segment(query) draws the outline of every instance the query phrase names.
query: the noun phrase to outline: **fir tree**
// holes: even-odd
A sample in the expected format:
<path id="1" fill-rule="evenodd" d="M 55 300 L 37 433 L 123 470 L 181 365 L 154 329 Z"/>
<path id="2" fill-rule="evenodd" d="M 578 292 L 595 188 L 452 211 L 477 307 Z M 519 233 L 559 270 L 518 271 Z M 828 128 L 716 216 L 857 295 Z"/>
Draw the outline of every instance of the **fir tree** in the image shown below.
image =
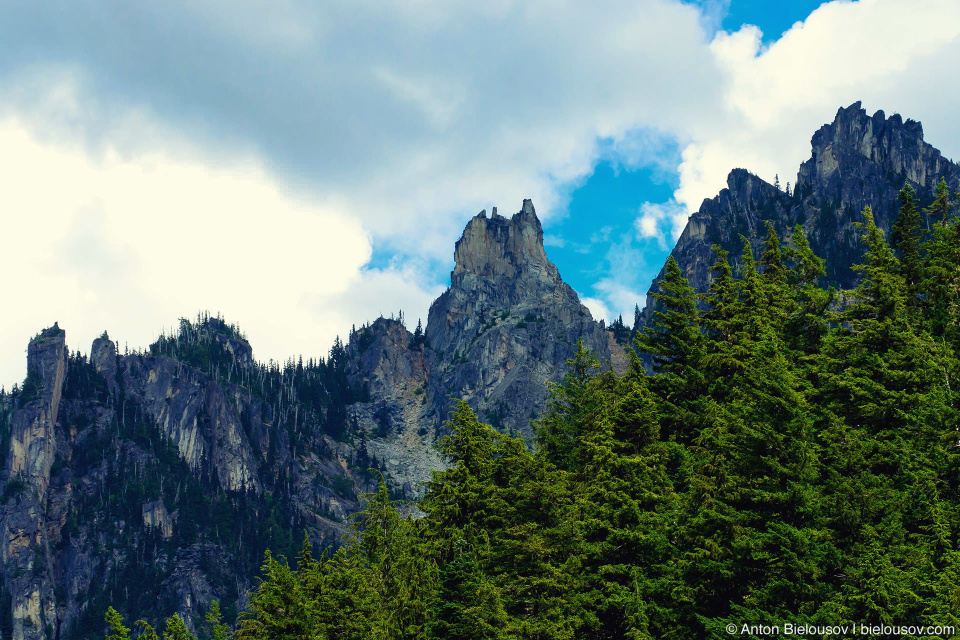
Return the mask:
<path id="1" fill-rule="evenodd" d="M 906 285 L 907 304 L 912 308 L 918 304 L 917 295 L 922 276 L 922 265 L 921 242 L 923 234 L 921 226 L 920 213 L 916 206 L 914 189 L 906 182 L 898 195 L 900 206 L 899 215 L 891 230 L 891 244 L 900 256 L 899 272 Z"/>
<path id="2" fill-rule="evenodd" d="M 929 207 L 924 209 L 925 216 L 927 223 L 928 232 L 934 224 L 946 225 L 949 219 L 951 209 L 956 203 L 951 201 L 949 197 L 949 188 L 944 177 L 941 177 L 935 188 L 935 198 Z"/>
<path id="3" fill-rule="evenodd" d="M 129 640 L 129 633 L 130 629 L 124 626 L 122 618 L 118 612 L 111 606 L 107 610 L 105 618 L 109 631 L 106 636 L 106 640 Z"/>
<path id="4" fill-rule="evenodd" d="M 693 402 L 704 392 L 705 380 L 699 367 L 704 354 L 706 340 L 701 328 L 696 294 L 683 275 L 675 259 L 670 255 L 665 270 L 665 278 L 659 282 L 660 291 L 653 294 L 664 310 L 655 312 L 653 323 L 635 338 L 637 352 L 652 354 L 653 370 L 660 374 L 650 381 L 651 389 L 663 400 L 664 427 L 667 432 L 681 438 L 689 438 L 684 433 L 692 422 Z"/>

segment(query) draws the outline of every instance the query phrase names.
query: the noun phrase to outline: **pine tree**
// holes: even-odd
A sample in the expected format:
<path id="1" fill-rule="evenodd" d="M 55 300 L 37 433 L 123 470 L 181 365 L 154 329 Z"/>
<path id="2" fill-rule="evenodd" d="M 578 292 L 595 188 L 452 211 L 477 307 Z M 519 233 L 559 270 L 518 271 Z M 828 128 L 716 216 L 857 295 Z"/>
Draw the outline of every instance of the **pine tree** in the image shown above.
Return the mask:
<path id="1" fill-rule="evenodd" d="M 822 341 L 829 328 L 825 312 L 836 297 L 836 292 L 832 287 L 826 290 L 818 286 L 818 282 L 826 273 L 824 260 L 813 253 L 801 226 L 797 224 L 791 237 L 791 244 L 784 253 L 786 259 L 791 265 L 787 272 L 787 282 L 792 300 L 792 308 L 791 313 L 785 324 L 784 335 L 788 348 L 804 357 L 808 366 L 813 363 L 811 357 L 818 352 Z"/>
<path id="2" fill-rule="evenodd" d="M 668 593 L 675 550 L 670 539 L 678 502 L 665 469 L 682 450 L 677 444 L 661 442 L 656 399 L 646 387 L 646 377 L 630 373 L 609 389 L 601 377 L 593 382 L 606 397 L 606 411 L 582 437 L 582 454 L 570 478 L 576 500 L 572 508 L 577 515 L 579 547 L 576 556 L 582 576 L 578 590 L 583 592 L 584 608 L 594 614 L 584 618 L 584 624 L 576 636 L 582 638 L 646 638 L 667 635 L 671 620 Z"/>
<path id="3" fill-rule="evenodd" d="M 921 241 L 923 234 L 921 226 L 920 213 L 916 206 L 914 189 L 907 181 L 899 193 L 900 211 L 891 231 L 891 244 L 900 256 L 899 267 L 899 272 L 906 285 L 907 305 L 913 308 L 919 304 L 917 297 L 922 276 L 922 264 Z"/>
<path id="4" fill-rule="evenodd" d="M 426 338 L 422 326 L 422 322 L 419 318 L 418 323 L 413 335 L 413 338 L 410 347 L 412 349 L 416 349 L 425 344 Z"/>
<path id="5" fill-rule="evenodd" d="M 949 219 L 951 209 L 956 203 L 951 201 L 949 197 L 949 188 L 944 177 L 941 177 L 935 189 L 935 198 L 933 202 L 930 206 L 924 209 L 925 217 L 927 221 L 927 230 L 929 231 L 932 225 L 940 224 L 945 225 Z"/>
<path id="6" fill-rule="evenodd" d="M 106 636 L 106 640 L 129 640 L 129 633 L 130 629 L 124 626 L 122 618 L 118 612 L 111 606 L 108 609 L 105 616 L 105 620 L 109 628 L 109 632 Z"/>
<path id="7" fill-rule="evenodd" d="M 667 433 L 685 439 L 689 439 L 688 428 L 693 422 L 691 414 L 694 409 L 693 403 L 705 390 L 705 380 L 699 366 L 704 355 L 706 339 L 701 329 L 696 294 L 682 273 L 672 254 L 666 263 L 664 279 L 659 282 L 659 292 L 652 294 L 664 310 L 655 312 L 652 324 L 634 338 L 638 352 L 651 354 L 654 371 L 660 374 L 650 381 L 651 390 L 662 400 L 663 427 Z"/>
<path id="8" fill-rule="evenodd" d="M 960 352 L 960 280 L 960 229 L 956 219 L 950 217 L 949 212 L 954 203 L 949 201 L 945 180 L 941 179 L 937 186 L 937 198 L 927 211 L 929 218 L 934 218 L 933 228 L 925 245 L 926 250 L 923 266 L 923 280 L 920 287 L 924 304 L 925 325 L 934 336 L 950 343 L 955 352 Z"/>
<path id="9" fill-rule="evenodd" d="M 234 635 L 238 640 L 268 638 L 272 640 L 313 637 L 318 635 L 319 624 L 312 603 L 305 597 L 301 584 L 296 575 L 289 567 L 284 559 L 276 560 L 268 550 L 261 570 L 265 577 L 248 603 L 248 610 L 241 613 L 238 626 Z M 168 638 L 165 630 L 164 640 L 184 640 L 179 638 Z M 179 626 L 174 625 L 174 633 Z M 171 628 L 168 620 L 168 630 Z"/>
<path id="10" fill-rule="evenodd" d="M 908 290 L 903 271 L 866 208 L 863 239 L 868 247 L 862 264 L 856 266 L 862 276 L 852 305 L 836 317 L 844 324 L 825 340 L 817 401 L 824 407 L 820 428 L 824 444 L 824 512 L 834 514 L 833 536 L 843 559 L 838 571 L 851 577 L 858 589 L 847 587 L 838 597 L 838 602 L 868 622 L 883 621 L 893 614 L 919 616 L 923 610 L 915 592 L 902 590 L 900 584 L 915 583 L 934 559 L 926 550 L 936 549 L 937 504 L 916 498 L 911 501 L 918 509 L 901 502 L 904 487 L 951 486 L 955 455 L 943 445 L 955 439 L 956 419 L 949 382 L 949 352 L 916 328 L 907 305 Z M 886 593 L 886 600 L 877 600 L 869 594 Z"/>
<path id="11" fill-rule="evenodd" d="M 181 617 L 177 613 L 166 619 L 166 624 L 163 635 L 163 640 L 197 640 L 195 636 L 189 631 Z"/>
<path id="12" fill-rule="evenodd" d="M 444 565 L 439 576 L 439 588 L 432 606 L 431 617 L 427 627 L 428 635 L 431 639 L 444 640 L 476 640 L 501 638 L 500 632 L 508 623 L 500 591 L 492 579 L 484 574 L 476 548 L 461 538 L 453 541 L 452 556 Z"/>
<path id="13" fill-rule="evenodd" d="M 209 610 L 204 618 L 209 626 L 209 632 L 211 640 L 228 640 L 229 634 L 229 626 L 223 622 L 219 602 L 215 600 L 211 603 Z"/>
<path id="14" fill-rule="evenodd" d="M 593 382 L 600 372 L 600 364 L 595 355 L 588 350 L 580 339 L 573 357 L 567 361 L 567 371 L 561 384 L 552 387 L 547 413 L 534 426 L 541 450 L 550 462 L 561 469 L 568 470 L 574 466 L 578 457 L 581 437 L 604 411 L 605 398 Z"/>
<path id="15" fill-rule="evenodd" d="M 653 323 L 635 338 L 638 352 L 652 354 L 654 372 L 685 378 L 692 374 L 701 357 L 704 339 L 700 328 L 696 294 L 683 275 L 677 262 L 672 255 L 667 260 L 664 277 L 659 283 L 659 291 L 651 295 L 663 306 L 664 311 L 655 310 Z"/>

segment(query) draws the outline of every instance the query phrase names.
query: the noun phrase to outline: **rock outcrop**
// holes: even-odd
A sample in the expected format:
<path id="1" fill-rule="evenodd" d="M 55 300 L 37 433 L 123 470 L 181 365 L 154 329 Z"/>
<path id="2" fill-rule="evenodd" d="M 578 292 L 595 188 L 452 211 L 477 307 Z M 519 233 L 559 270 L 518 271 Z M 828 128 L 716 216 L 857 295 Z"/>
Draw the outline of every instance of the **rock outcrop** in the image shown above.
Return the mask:
<path id="1" fill-rule="evenodd" d="M 448 414 L 453 398 L 466 400 L 482 418 L 497 427 L 531 436 L 530 420 L 542 411 L 548 395 L 548 382 L 559 382 L 580 338 L 603 361 L 610 362 L 612 343 L 570 286 L 563 282 L 555 265 L 547 258 L 543 244 L 543 230 L 530 200 L 524 200 L 522 210 L 508 219 L 494 211 L 488 219 L 485 210 L 469 221 L 455 249 L 455 263 L 450 288 L 433 303 L 429 312 L 426 336 L 431 350 L 428 401 L 440 423 Z"/>
<path id="2" fill-rule="evenodd" d="M 195 327 L 188 323 L 172 356 L 161 349 L 118 356 L 115 344 L 105 335 L 93 342 L 90 359 L 67 353 L 65 332 L 55 325 L 37 335 L 28 346 L 28 374 L 23 386 L 10 396 L 0 396 L 1 469 L 0 498 L 0 632 L 3 638 L 34 640 L 101 635 L 104 610 L 109 604 L 153 622 L 178 611 L 194 630 L 213 598 L 222 601 L 228 614 L 242 604 L 267 547 L 293 557 L 305 532 L 320 546 L 338 545 L 347 528 L 347 518 L 361 507 L 357 496 L 376 487 L 373 480 L 355 465 L 357 445 L 333 440 L 316 421 L 306 426 L 299 417 L 304 405 L 289 386 L 292 375 L 254 363 L 249 344 L 215 319 L 205 319 Z"/>
<path id="3" fill-rule="evenodd" d="M 4 538 L 0 542 L 4 595 L 10 597 L 11 637 L 15 640 L 36 637 L 47 632 L 57 619 L 51 565 L 51 549 L 46 532 L 50 515 L 60 516 L 56 501 L 50 501 L 51 471 L 57 451 L 57 428 L 63 384 L 67 371 L 67 352 L 64 332 L 56 324 L 42 331 L 30 341 L 27 351 L 27 377 L 17 400 L 20 406 L 12 415 L 2 476 L 3 491 L 0 509 L 0 530 Z"/>
<path id="4" fill-rule="evenodd" d="M 698 211 L 691 216 L 672 253 L 693 287 L 700 292 L 707 291 L 710 281 L 709 268 L 715 259 L 711 246 L 715 243 L 730 252 L 732 261 L 737 261 L 743 249 L 740 235 L 747 237 L 756 251 L 766 233 L 764 222 L 770 220 L 783 241 L 788 239 L 795 225 L 803 225 L 812 249 L 826 261 L 826 283 L 842 288 L 853 288 L 857 274 L 850 268 L 864 254 L 860 234 L 854 225 L 862 220 L 861 213 L 866 206 L 872 207 L 878 226 L 888 233 L 900 210 L 896 196 L 906 181 L 916 190 L 919 205 L 924 206 L 933 200 L 935 186 L 942 176 L 953 190 L 960 184 L 960 167 L 943 157 L 939 151 L 924 141 L 921 123 L 895 116 L 887 118 L 881 110 L 870 117 L 858 102 L 839 110 L 833 123 L 824 125 L 812 136 L 812 157 L 801 165 L 792 192 L 783 191 L 743 169 L 735 169 L 728 175 L 728 186 L 714 198 L 705 200 Z M 659 290 L 655 282 L 648 294 L 642 322 L 649 322 L 657 305 L 651 294 Z"/>
<path id="5" fill-rule="evenodd" d="M 531 419 L 542 412 L 548 397 L 548 383 L 561 381 L 579 339 L 603 361 L 622 371 L 628 363 L 624 349 L 596 322 L 544 252 L 542 228 L 531 201 L 525 199 L 521 210 L 510 218 L 501 217 L 495 209 L 489 218 L 485 210 L 470 220 L 455 247 L 451 286 L 431 305 L 426 330 L 420 337 L 410 333 L 399 320 L 381 319 L 354 332 L 347 347 L 354 385 L 365 390 L 365 400 L 348 406 L 349 420 L 360 429 L 366 454 L 382 468 L 386 477 L 408 497 L 420 497 L 431 472 L 443 464 L 433 445 L 455 400 L 466 400 L 481 418 L 499 429 L 532 438 Z"/>
<path id="6" fill-rule="evenodd" d="M 352 385 L 365 390 L 364 400 L 347 406 L 348 420 L 359 429 L 366 458 L 373 467 L 379 467 L 387 479 L 407 497 L 420 497 L 424 490 L 424 483 L 429 480 L 431 470 L 441 468 L 443 463 L 433 444 L 437 433 L 437 421 L 430 418 L 426 391 L 429 386 L 428 353 L 422 341 L 418 342 L 399 320 L 381 318 L 352 335 L 347 350 L 354 368 L 351 374 Z"/>

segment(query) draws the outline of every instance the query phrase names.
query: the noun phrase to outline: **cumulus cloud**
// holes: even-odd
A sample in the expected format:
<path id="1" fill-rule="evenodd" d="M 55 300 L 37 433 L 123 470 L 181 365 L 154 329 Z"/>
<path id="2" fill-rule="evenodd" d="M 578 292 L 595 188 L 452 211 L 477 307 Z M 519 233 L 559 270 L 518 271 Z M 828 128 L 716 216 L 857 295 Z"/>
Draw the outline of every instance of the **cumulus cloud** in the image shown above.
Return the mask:
<path id="1" fill-rule="evenodd" d="M 671 246 L 678 239 L 684 228 L 688 217 L 688 211 L 686 207 L 674 201 L 670 201 L 663 203 L 656 203 L 646 202 L 641 205 L 638 216 L 634 222 L 635 229 L 641 238 L 651 238 L 656 239 L 661 247 L 665 249 L 669 248 L 667 244 L 668 236 Z"/>
<path id="2" fill-rule="evenodd" d="M 697 7 L 667 0 L 593 5 L 472 1 L 451 6 L 439 0 L 404 3 L 333 2 L 321 5 L 291 0 L 265 10 L 261 3 L 242 3 L 224 14 L 217 3 L 176 3 L 181 11 L 147 7 L 100 9 L 80 3 L 52 12 L 23 3 L 0 27 L 0 78 L 17 85 L 41 74 L 71 74 L 85 99 L 73 124 L 94 145 L 114 135 L 110 125 L 120 112 L 147 111 L 207 147 L 256 152 L 271 170 L 283 171 L 297 187 L 337 200 L 362 222 L 375 239 L 388 237 L 399 248 L 448 256 L 450 239 L 467 218 L 492 202 L 507 210 L 531 196 L 546 219 L 563 209 L 558 186 L 590 173 L 598 152 L 597 138 L 619 139 L 639 123 L 666 130 L 693 116 L 699 107 L 699 91 L 717 84 Z M 422 227 L 445 225 L 444 237 L 429 245 L 423 244 Z"/>
<path id="3" fill-rule="evenodd" d="M 279 183 L 250 160 L 216 167 L 158 153 L 128 159 L 109 149 L 95 158 L 82 148 L 40 142 L 22 123 L 10 119 L 0 122 L 0 173 L 5 179 L 0 195 L 0 210 L 5 212 L 0 267 L 6 276 L 5 294 L 9 303 L 0 332 L 1 380 L 6 387 L 25 375 L 23 351 L 30 336 L 57 320 L 67 331 L 70 347 L 86 351 L 93 338 L 105 329 L 134 348 L 146 346 L 163 327 L 175 326 L 179 316 L 190 316 L 202 308 L 220 312 L 246 330 L 259 357 L 278 359 L 300 352 L 324 355 L 334 336 L 350 327 L 343 316 L 367 317 L 379 311 L 373 300 L 350 297 L 350 287 L 386 292 L 376 284 L 396 271 L 370 274 L 360 269 L 371 256 L 370 238 L 358 222 L 324 204 L 291 196 Z M 392 282 L 389 287 L 418 303 L 435 292 L 418 290 L 416 274 L 406 274 L 404 286 Z M 339 314 L 322 313 L 318 300 L 337 308 Z"/>
<path id="4" fill-rule="evenodd" d="M 604 302 L 598 298 L 581 296 L 580 299 L 582 304 L 587 307 L 594 319 L 598 321 L 603 320 L 609 323 L 610 311 Z"/>
<path id="5" fill-rule="evenodd" d="M 711 110 L 687 128 L 691 140 L 681 153 L 680 186 L 674 198 L 692 211 L 725 186 L 725 177 L 733 167 L 744 167 L 770 181 L 778 174 L 782 183 L 794 182 L 798 165 L 810 156 L 809 137 L 823 124 L 830 121 L 837 109 L 861 99 L 866 109 L 900 113 L 923 122 L 929 139 L 949 154 L 960 150 L 960 129 L 952 106 L 960 91 L 937 80 L 955 75 L 960 54 L 960 4 L 929 1 L 907 3 L 900 0 L 861 0 L 857 2 L 837 1 L 823 4 L 768 47 L 762 47 L 760 30 L 748 25 L 733 33 L 719 32 L 708 47 L 724 83 L 717 100 L 719 108 Z"/>
<path id="6" fill-rule="evenodd" d="M 38 329 L 58 318 L 79 347 L 105 328 L 140 347 L 160 328 L 200 309 L 218 310 L 245 327 L 260 358 L 323 352 L 336 332 L 402 306 L 410 319 L 442 285 L 447 269 L 421 265 L 450 263 L 453 243 L 469 216 L 494 204 L 509 212 L 530 196 L 544 220 L 563 215 L 571 184 L 582 182 L 601 158 L 629 165 L 659 159 L 662 172 L 679 171 L 675 203 L 647 203 L 627 244 L 612 239 L 614 251 L 641 253 L 642 241 L 669 241 L 703 198 L 715 196 L 730 169 L 740 166 L 785 183 L 807 155 L 810 134 L 840 107 L 854 102 L 923 120 L 929 137 L 950 156 L 960 147 L 960 122 L 953 116 L 960 5 L 933 1 L 865 0 L 825 4 L 765 49 L 755 29 L 717 32 L 727 0 L 552 3 L 476 0 L 461 2 L 243 2 L 177 2 L 172 4 L 68 3 L 51 12 L 40 3 L 10 2 L 0 23 L 0 164 L 6 184 L 0 195 L 4 232 L 0 256 L 9 284 L 0 334 L 0 383 L 23 378 L 23 345 Z M 633 309 L 624 298 L 643 291 L 623 273 L 641 263 L 614 257 L 592 294 L 596 310 Z M 408 257 L 383 269 L 368 268 L 372 244 Z M 663 148 L 683 148 L 664 160 Z"/>

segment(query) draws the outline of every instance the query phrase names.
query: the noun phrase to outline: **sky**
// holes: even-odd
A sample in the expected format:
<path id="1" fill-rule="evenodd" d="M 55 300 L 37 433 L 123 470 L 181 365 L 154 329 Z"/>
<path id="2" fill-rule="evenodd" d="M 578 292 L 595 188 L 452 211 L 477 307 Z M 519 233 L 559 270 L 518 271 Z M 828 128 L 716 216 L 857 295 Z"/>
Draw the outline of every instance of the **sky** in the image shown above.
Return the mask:
<path id="1" fill-rule="evenodd" d="M 814 131 L 851 103 L 922 121 L 926 139 L 950 157 L 960 157 L 960 121 L 955 117 L 960 88 L 960 2 L 937 0 L 782 1 L 738 0 L 591 2 L 487 0 L 211 1 L 42 3 L 0 0 L 0 269 L 4 277 L 0 310 L 0 385 L 8 389 L 26 375 L 26 344 L 40 330 L 58 321 L 72 350 L 86 351 L 105 329 L 123 350 L 144 348 L 183 318 L 207 310 L 241 326 L 260 361 L 326 355 L 336 335 L 400 309 L 413 327 L 449 283 L 454 244 L 470 216 L 495 205 L 506 216 L 531 197 L 543 224 L 548 254 L 597 319 L 631 318 L 691 213 L 725 186 L 728 171 L 741 166 L 770 181 L 793 182 Z"/>

